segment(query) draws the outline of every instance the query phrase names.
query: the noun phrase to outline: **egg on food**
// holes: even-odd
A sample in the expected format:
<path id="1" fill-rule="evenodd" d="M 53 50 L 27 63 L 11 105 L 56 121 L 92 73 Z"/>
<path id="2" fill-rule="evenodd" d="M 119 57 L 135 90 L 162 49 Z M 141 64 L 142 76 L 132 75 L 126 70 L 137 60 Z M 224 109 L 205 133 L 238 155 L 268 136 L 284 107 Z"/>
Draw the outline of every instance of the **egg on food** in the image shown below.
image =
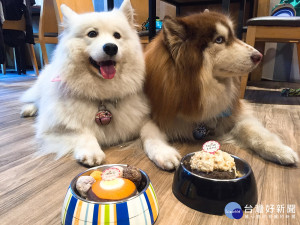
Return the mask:
<path id="1" fill-rule="evenodd" d="M 137 191 L 136 187 L 134 183 L 128 179 L 122 178 L 117 178 L 113 180 L 99 180 L 94 183 L 88 192 L 88 199 L 95 201 L 104 200 L 116 201 L 119 200 L 127 198 L 135 195 Z"/>

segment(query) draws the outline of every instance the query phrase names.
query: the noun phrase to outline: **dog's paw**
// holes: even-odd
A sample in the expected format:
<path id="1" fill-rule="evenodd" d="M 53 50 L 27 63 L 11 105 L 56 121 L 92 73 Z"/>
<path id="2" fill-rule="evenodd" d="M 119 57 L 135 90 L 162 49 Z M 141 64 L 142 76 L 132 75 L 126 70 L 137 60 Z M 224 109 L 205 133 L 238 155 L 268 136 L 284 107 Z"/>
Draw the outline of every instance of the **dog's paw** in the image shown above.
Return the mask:
<path id="1" fill-rule="evenodd" d="M 299 158 L 297 154 L 294 150 L 287 146 L 283 145 L 276 145 L 278 146 L 273 146 L 271 150 L 270 148 L 269 154 L 263 155 L 263 157 L 272 161 L 279 163 L 283 165 L 292 165 L 297 163 L 298 161 L 299 163 Z"/>
<path id="2" fill-rule="evenodd" d="M 165 146 L 157 150 L 156 153 L 151 156 L 150 159 L 159 167 L 165 170 L 172 170 L 178 167 L 180 163 L 181 156 L 180 155 L 176 149 L 170 146 Z"/>
<path id="3" fill-rule="evenodd" d="M 35 105 L 36 104 L 27 104 L 23 106 L 21 110 L 21 114 L 20 112 L 21 117 L 31 117 L 36 115 L 38 109 L 37 108 Z"/>
<path id="4" fill-rule="evenodd" d="M 94 149 L 91 148 L 89 149 L 83 149 L 77 150 L 74 152 L 74 156 L 76 160 L 83 164 L 90 166 L 94 166 L 99 165 L 103 162 L 105 158 L 105 154 L 104 153 L 100 148 L 92 150 Z"/>

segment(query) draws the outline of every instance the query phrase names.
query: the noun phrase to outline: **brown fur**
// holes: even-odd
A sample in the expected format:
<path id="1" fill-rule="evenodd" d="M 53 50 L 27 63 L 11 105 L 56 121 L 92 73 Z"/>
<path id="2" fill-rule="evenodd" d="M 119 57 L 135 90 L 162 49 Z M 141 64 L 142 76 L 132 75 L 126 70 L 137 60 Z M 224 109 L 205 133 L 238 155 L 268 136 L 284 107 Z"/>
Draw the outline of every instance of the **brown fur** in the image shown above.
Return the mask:
<path id="1" fill-rule="evenodd" d="M 188 120 L 197 121 L 201 120 L 201 115 L 205 109 L 209 109 L 206 104 L 211 104 L 210 101 L 204 101 L 203 98 L 216 98 L 221 97 L 218 93 L 214 93 L 213 87 L 206 85 L 215 82 L 212 78 L 211 74 L 205 74 L 205 71 L 201 71 L 203 64 L 203 51 L 211 41 L 216 31 L 211 24 L 216 24 L 216 20 L 220 21 L 224 26 L 228 26 L 226 22 L 226 17 L 219 14 L 214 13 L 210 13 L 208 18 L 203 18 L 208 16 L 203 13 L 194 15 L 187 17 L 174 19 L 166 18 L 164 22 L 164 29 L 147 47 L 145 56 L 147 77 L 146 76 L 145 90 L 151 102 L 153 120 L 162 128 L 168 127 L 178 114 Z M 238 89 L 233 90 L 235 98 L 238 98 Z M 231 32 L 228 43 L 230 44 L 234 38 Z M 238 108 L 238 100 L 236 99 L 231 102 Z M 238 79 L 234 79 L 235 85 L 239 85 Z M 223 83 L 227 81 L 219 81 Z"/>
<path id="2" fill-rule="evenodd" d="M 202 138 L 195 129 L 200 122 L 209 130 L 209 134 L 204 138 L 234 142 L 244 148 L 251 149 L 266 159 L 283 164 L 295 164 L 298 160 L 298 156 L 292 149 L 284 145 L 276 135 L 269 132 L 251 113 L 239 98 L 240 76 L 253 70 L 258 64 L 262 56 L 257 50 L 237 39 L 234 35 L 232 23 L 227 17 L 221 14 L 210 12 L 205 12 L 182 18 L 173 18 L 168 17 L 164 20 L 162 32 L 147 46 L 145 55 L 147 77 L 146 75 L 145 91 L 149 98 L 152 109 L 152 119 L 146 123 L 141 132 L 141 137 L 145 151 L 149 158 L 161 168 L 169 170 L 176 168 L 180 163 L 181 155 L 166 141 L 173 140 L 182 141 Z M 226 115 L 222 114 L 231 110 L 231 114 Z"/>

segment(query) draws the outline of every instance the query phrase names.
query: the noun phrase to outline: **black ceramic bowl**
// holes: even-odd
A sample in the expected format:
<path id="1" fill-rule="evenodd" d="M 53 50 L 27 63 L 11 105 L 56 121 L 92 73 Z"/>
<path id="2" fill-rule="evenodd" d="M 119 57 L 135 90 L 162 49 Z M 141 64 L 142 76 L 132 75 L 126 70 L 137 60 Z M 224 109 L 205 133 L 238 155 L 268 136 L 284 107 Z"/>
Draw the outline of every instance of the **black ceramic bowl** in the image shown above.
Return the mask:
<path id="1" fill-rule="evenodd" d="M 241 177 L 233 179 L 215 179 L 203 177 L 188 170 L 184 164 L 185 160 L 189 162 L 194 153 L 190 153 L 182 158 L 181 162 L 174 175 L 172 190 L 177 199 L 189 207 L 202 212 L 211 214 L 220 215 L 224 214 L 224 207 L 230 202 L 237 202 L 243 209 L 247 205 L 255 206 L 257 202 L 257 190 L 255 178 L 252 170 L 249 164 L 244 160 L 232 155 L 236 164 L 236 168 L 242 175 Z"/>

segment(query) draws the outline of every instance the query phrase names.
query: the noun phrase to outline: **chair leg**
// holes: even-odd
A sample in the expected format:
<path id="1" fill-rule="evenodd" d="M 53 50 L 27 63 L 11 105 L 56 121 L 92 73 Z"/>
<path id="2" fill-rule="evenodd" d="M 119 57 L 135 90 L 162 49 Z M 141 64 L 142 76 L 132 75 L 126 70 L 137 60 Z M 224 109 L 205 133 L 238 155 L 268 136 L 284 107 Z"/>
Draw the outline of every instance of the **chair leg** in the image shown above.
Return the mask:
<path id="1" fill-rule="evenodd" d="M 18 68 L 17 67 L 17 60 L 16 49 L 17 48 L 13 47 L 13 52 L 14 62 L 14 66 L 16 72 Z"/>
<path id="2" fill-rule="evenodd" d="M 246 43 L 252 46 L 254 46 L 255 42 L 255 37 L 256 27 L 250 26 L 249 25 L 247 32 L 246 39 Z M 244 98 L 246 88 L 249 74 L 243 74 L 241 77 L 241 81 L 240 94 L 240 98 Z"/>
<path id="3" fill-rule="evenodd" d="M 42 51 L 42 56 L 45 64 L 48 64 L 49 63 L 47 53 L 46 47 L 45 43 L 40 42 L 40 46 Z"/>
<path id="4" fill-rule="evenodd" d="M 38 66 L 35 53 L 34 49 L 33 44 L 28 44 L 29 52 L 31 59 L 32 64 L 36 75 L 38 76 L 39 74 Z"/>
<path id="5" fill-rule="evenodd" d="M 6 64 L 4 63 L 5 64 L 1 64 L 1 66 L 2 74 L 5 75 L 6 73 Z"/>
<path id="6" fill-rule="evenodd" d="M 254 26 L 248 26 L 246 39 L 246 43 L 254 47 L 259 47 L 264 49 L 264 43 L 262 44 L 257 44 L 255 43 L 256 31 L 256 27 Z M 261 80 L 262 62 L 256 69 L 251 72 L 250 80 L 254 81 L 258 81 Z M 259 46 L 260 45 L 262 46 Z M 263 55 L 263 52 L 262 53 Z"/>
<path id="7" fill-rule="evenodd" d="M 248 78 L 248 74 L 244 74 L 246 75 L 241 76 L 241 81 L 240 94 L 240 98 L 243 99 L 245 94 L 247 84 Z"/>
<path id="8" fill-rule="evenodd" d="M 41 50 L 41 46 L 39 46 L 38 50 L 39 52 L 40 62 L 41 68 L 44 68 L 45 64 L 44 66 L 43 55 Z M 40 45 L 40 43 L 38 44 Z"/>
<path id="9" fill-rule="evenodd" d="M 298 61 L 299 75 L 300 73 L 300 42 L 298 42 L 297 45 L 297 49 Z"/>
<path id="10" fill-rule="evenodd" d="M 251 72 L 250 80 L 253 81 L 260 81 L 262 77 L 263 63 L 264 58 L 263 60 L 262 58 L 262 60 L 258 66 Z M 264 54 L 265 46 L 265 42 L 256 42 L 254 46 L 257 50 L 263 54 Z"/>
<path id="11" fill-rule="evenodd" d="M 7 74 L 6 73 L 6 65 L 7 61 L 6 56 L 6 48 L 5 45 L 3 51 L 4 49 L 4 62 L 5 63 L 1 64 L 1 70 L 3 75 Z"/>
<path id="12" fill-rule="evenodd" d="M 246 39 L 246 43 L 254 47 L 255 43 L 256 27 L 254 26 L 248 26 L 247 31 Z"/>
<path id="13" fill-rule="evenodd" d="M 15 65 L 15 70 L 16 70 L 18 75 L 21 75 L 22 73 L 22 63 L 21 48 L 20 46 L 17 46 L 15 47 L 14 48 Z"/>

